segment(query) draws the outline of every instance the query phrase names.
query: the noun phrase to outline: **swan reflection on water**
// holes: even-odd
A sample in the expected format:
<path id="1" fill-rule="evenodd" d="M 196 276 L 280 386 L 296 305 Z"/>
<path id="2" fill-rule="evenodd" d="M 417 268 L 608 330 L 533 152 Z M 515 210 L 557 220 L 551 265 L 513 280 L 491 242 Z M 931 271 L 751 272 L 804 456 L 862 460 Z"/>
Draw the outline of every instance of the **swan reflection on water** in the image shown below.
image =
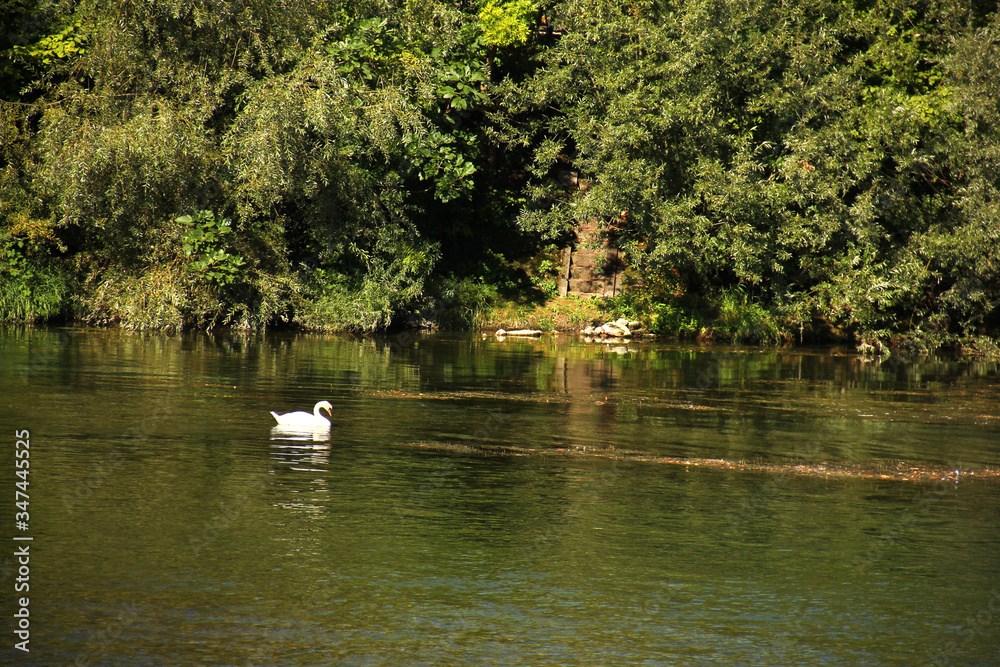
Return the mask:
<path id="1" fill-rule="evenodd" d="M 300 428 L 282 425 L 279 424 L 271 428 L 270 437 L 272 441 L 276 440 L 298 442 L 321 443 L 320 445 L 311 445 L 314 446 L 328 446 L 331 437 L 329 427 L 312 429 L 308 428 Z"/>
<path id="2" fill-rule="evenodd" d="M 281 467 L 293 470 L 314 472 L 325 471 L 329 463 L 330 443 L 330 431 L 299 431 L 280 426 L 276 426 L 271 429 L 271 439 L 272 457 Z"/>

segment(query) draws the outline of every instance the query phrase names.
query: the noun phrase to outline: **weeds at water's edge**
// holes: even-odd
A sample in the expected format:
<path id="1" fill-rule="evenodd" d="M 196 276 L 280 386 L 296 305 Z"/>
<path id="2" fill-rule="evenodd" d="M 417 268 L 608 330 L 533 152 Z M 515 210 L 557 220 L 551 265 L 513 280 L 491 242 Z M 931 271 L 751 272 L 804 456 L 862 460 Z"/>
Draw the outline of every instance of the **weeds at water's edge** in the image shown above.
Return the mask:
<path id="1" fill-rule="evenodd" d="M 480 304 L 470 322 L 470 328 L 478 330 L 513 329 L 536 329 L 544 331 L 579 331 L 588 326 L 615 320 L 620 317 L 640 322 L 646 331 L 658 337 L 708 341 L 727 341 L 757 344 L 780 344 L 792 338 L 776 317 L 759 304 L 741 297 L 727 294 L 709 306 L 686 303 L 667 303 L 627 294 L 614 297 L 585 297 L 573 295 L 551 298 L 539 303 L 524 303 L 508 300 L 496 299 Z"/>

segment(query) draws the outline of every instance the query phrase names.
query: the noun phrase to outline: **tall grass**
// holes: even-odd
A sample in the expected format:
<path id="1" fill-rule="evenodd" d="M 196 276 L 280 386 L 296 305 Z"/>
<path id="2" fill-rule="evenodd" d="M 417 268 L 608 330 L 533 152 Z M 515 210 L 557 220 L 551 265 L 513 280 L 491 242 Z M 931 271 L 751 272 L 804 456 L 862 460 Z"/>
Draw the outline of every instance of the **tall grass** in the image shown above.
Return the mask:
<path id="1" fill-rule="evenodd" d="M 9 322 L 30 322 L 48 319 L 60 314 L 63 310 L 70 291 L 68 277 L 65 271 L 52 264 L 46 264 L 30 260 L 18 254 L 9 245 L 0 248 L 0 321 Z"/>
<path id="2" fill-rule="evenodd" d="M 661 300 L 646 295 L 629 293 L 603 300 L 602 307 L 609 315 L 626 317 L 644 322 L 651 333 L 661 336 L 684 338 L 714 339 L 745 343 L 774 344 L 782 342 L 786 337 L 780 318 L 739 288 L 700 295 L 689 295 Z"/>
<path id="3" fill-rule="evenodd" d="M 776 316 L 759 303 L 751 299 L 740 290 L 729 290 L 719 294 L 714 304 L 717 311 L 713 327 L 722 337 L 737 342 L 763 344 L 776 344 L 782 342 L 785 338 L 784 332 Z"/>

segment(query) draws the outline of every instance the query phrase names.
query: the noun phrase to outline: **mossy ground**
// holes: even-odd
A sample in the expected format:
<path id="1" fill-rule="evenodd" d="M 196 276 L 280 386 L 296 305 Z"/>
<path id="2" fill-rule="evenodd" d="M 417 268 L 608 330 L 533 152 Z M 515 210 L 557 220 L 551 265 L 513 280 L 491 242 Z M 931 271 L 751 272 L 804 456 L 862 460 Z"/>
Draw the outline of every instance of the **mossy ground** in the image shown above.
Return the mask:
<path id="1" fill-rule="evenodd" d="M 481 330 L 510 329 L 537 329 L 545 331 L 579 331 L 591 324 L 608 319 L 611 315 L 605 300 L 598 298 L 590 298 L 571 295 L 564 297 L 553 297 L 543 302 L 521 303 L 513 301 L 502 301 L 488 306 L 479 311 L 474 322 L 475 328 Z M 612 319 L 617 318 L 617 313 Z"/>

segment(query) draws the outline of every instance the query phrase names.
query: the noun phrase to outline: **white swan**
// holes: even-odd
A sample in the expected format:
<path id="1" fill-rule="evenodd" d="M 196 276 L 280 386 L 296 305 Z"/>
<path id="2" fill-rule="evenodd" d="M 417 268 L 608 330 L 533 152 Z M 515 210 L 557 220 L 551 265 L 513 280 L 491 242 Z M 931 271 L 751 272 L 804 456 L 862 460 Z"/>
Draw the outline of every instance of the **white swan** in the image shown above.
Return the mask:
<path id="1" fill-rule="evenodd" d="M 325 400 L 318 402 L 315 406 L 312 414 L 302 411 L 296 411 L 280 415 L 272 410 L 271 415 L 276 419 L 278 426 L 287 429 L 306 431 L 328 431 L 331 425 L 329 420 L 320 414 L 320 410 L 327 410 L 332 418 L 332 404 Z"/>

